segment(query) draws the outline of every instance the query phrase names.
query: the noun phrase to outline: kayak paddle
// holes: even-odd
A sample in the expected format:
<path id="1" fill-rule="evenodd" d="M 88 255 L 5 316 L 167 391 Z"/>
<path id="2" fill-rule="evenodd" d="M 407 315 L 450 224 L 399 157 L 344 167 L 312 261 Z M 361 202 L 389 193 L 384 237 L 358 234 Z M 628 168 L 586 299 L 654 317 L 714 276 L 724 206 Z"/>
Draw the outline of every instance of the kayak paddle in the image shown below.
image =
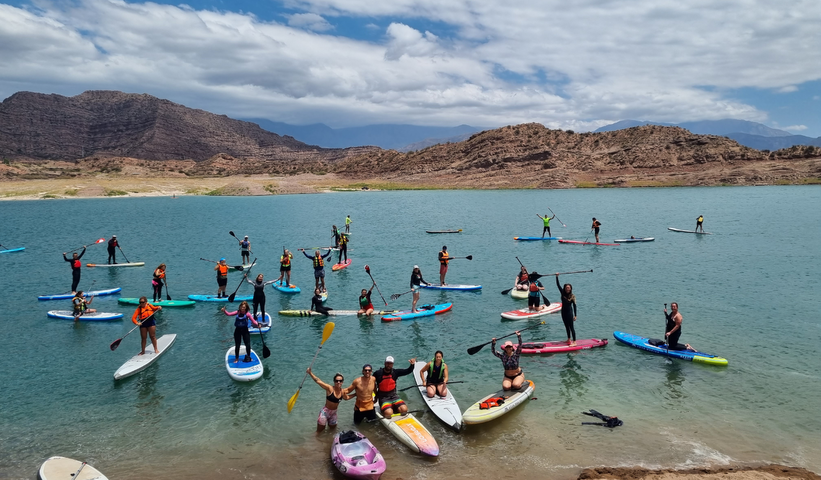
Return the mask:
<path id="1" fill-rule="evenodd" d="M 556 215 L 555 212 L 552 211 L 552 208 L 551 210 L 549 206 L 548 208 L 554 216 L 561 223 L 563 227 L 567 227 L 566 226 Z"/>
<path id="2" fill-rule="evenodd" d="M 388 305 L 381 293 L 381 292 L 375 282 L 371 274 L 369 266 L 366 264 L 364 267 L 366 272 L 367 272 L 377 290 L 385 305 L 386 306 Z"/>
<path id="3" fill-rule="evenodd" d="M 492 341 L 481 344 L 467 349 L 467 353 L 470 355 L 473 355 L 480 351 L 485 346 L 493 343 L 493 339 Z M 532 329 L 545 324 L 545 322 L 543 321 L 538 324 L 517 331 L 520 333 L 526 330 Z M 499 336 L 496 340 L 516 335 L 516 332 L 500 337 Z"/>
<path id="4" fill-rule="evenodd" d="M 130 262 L 125 254 L 122 250 L 120 246 L 118 244 L 118 248 L 122 254 L 125 259 L 127 263 L 131 263 Z"/>
<path id="5" fill-rule="evenodd" d="M 331 335 L 335 326 L 334 322 L 329 322 L 325 324 L 323 331 L 322 340 L 310 365 L 309 368 L 311 368 L 321 349 L 323 345 Z M 307 378 L 307 370 L 297 391 L 289 400 L 287 406 L 288 413 L 291 412 L 299 396 L 299 394 L 306 378 Z"/>
<path id="6" fill-rule="evenodd" d="M 248 272 L 246 272 L 240 282 L 240 283 L 232 294 L 230 294 L 228 298 L 228 302 L 233 302 L 235 298 L 236 294 L 238 290 L 246 280 L 248 275 L 253 267 L 255 263 L 257 258 L 255 256 L 255 258 L 251 265 L 248 269 Z"/>

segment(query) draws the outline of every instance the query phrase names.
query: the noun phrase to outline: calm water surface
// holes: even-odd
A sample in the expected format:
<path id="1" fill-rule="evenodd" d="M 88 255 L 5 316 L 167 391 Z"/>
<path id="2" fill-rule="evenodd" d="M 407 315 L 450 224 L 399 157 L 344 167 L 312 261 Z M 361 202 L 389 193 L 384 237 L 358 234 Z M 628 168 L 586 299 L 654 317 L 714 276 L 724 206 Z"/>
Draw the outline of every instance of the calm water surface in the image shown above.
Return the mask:
<path id="1" fill-rule="evenodd" d="M 37 295 L 67 292 L 72 276 L 60 253 L 116 233 L 129 260 L 146 262 L 145 268 L 84 269 L 80 289 L 123 287 L 123 296 L 151 295 L 151 270 L 161 262 L 168 263 L 169 292 L 174 299 L 217 291 L 212 266 L 199 257 L 239 263 L 239 250 L 228 230 L 251 237 L 258 272 L 275 278 L 280 249 L 329 245 L 331 225 L 351 215 L 350 269 L 327 274 L 330 307 L 355 310 L 359 290 L 371 284 L 363 266 L 367 263 L 391 307 L 409 308 L 409 295 L 391 303 L 388 295 L 406 291 L 412 265 L 419 264 L 427 281 L 438 281 L 437 253 L 445 243 L 453 256 L 473 255 L 474 259 L 452 261 L 448 282 L 483 284 L 482 293 L 423 291 L 423 302 L 454 302 L 450 313 L 416 322 L 393 322 L 336 316 L 334 333 L 319 355 L 313 370 L 326 382 L 339 370 L 349 384 L 364 363 L 381 364 L 386 354 L 395 356 L 399 367 L 414 356 L 426 361 L 440 348 L 451 370 L 452 390 L 463 409 L 499 386 L 503 371 L 488 347 L 471 357 L 465 349 L 537 322 L 502 322 L 499 313 L 526 305 L 499 292 L 510 287 L 519 267 L 515 257 L 542 273 L 594 269 L 593 273 L 561 277 L 573 284 L 579 306 L 578 338 L 610 338 L 608 347 L 577 353 L 523 358 L 523 368 L 536 385 L 536 399 L 496 422 L 452 434 L 430 414 L 420 417 L 441 444 L 441 457 L 432 460 L 411 454 L 377 423 L 361 428 L 388 459 L 388 478 L 472 478 L 489 473 L 498 478 L 511 477 L 510 464 L 556 478 L 571 478 L 582 468 L 596 465 L 666 467 L 776 461 L 821 471 L 820 280 L 821 189 L 817 187 L 749 187 L 610 190 L 371 192 L 249 198 L 201 197 L 0 202 L 0 242 L 7 247 L 26 246 L 26 252 L 0 255 L 6 273 L 0 305 L 0 335 L 9 342 L 0 370 L 3 404 L 0 413 L 0 478 L 33 478 L 40 463 L 53 454 L 88 460 L 112 478 L 340 478 L 327 458 L 332 436 L 313 434 L 324 394 L 309 378 L 291 415 L 285 410 L 321 340 L 325 319 L 278 317 L 266 340 L 272 350 L 263 379 L 249 385 L 233 382 L 224 371 L 223 356 L 232 342 L 233 323 L 213 304 L 164 311 L 158 316 L 158 334 L 177 333 L 177 343 L 155 366 L 133 377 L 115 383 L 112 373 L 139 349 L 139 335 L 130 335 L 114 353 L 107 346 L 132 328 L 131 322 L 77 323 L 46 318 L 47 309 L 70 309 L 70 302 L 37 302 Z M 663 334 L 663 304 L 678 301 L 684 318 L 682 341 L 730 359 L 726 369 L 671 360 L 614 343 L 614 329 L 660 338 Z M 513 242 L 514 235 L 538 235 L 549 206 L 567 226 L 553 220 L 553 234 L 584 241 L 593 215 L 602 222 L 602 242 L 631 235 L 656 237 L 652 243 L 605 247 Z M 268 311 L 310 307 L 311 262 L 297 255 L 292 279 L 304 292 L 290 297 L 268 289 Z M 589 408 L 622 418 L 626 425 L 614 430 L 579 425 Z M 526 332 L 526 340 L 564 340 L 560 316 L 554 314 L 543 327 Z M 692 229 L 701 213 L 711 237 L 668 232 L 667 227 Z M 113 296 L 94 299 L 98 310 L 132 313 Z M 82 262 L 106 262 L 105 245 L 90 246 Z M 352 425 L 352 402 L 340 406 L 340 427 Z M 459 235 L 428 235 L 425 229 L 464 229 Z M 413 409 L 424 408 L 421 399 L 411 391 L 405 398 Z M 549 277 L 546 292 L 551 301 L 559 296 Z M 241 274 L 231 273 L 228 289 L 236 288 Z"/>

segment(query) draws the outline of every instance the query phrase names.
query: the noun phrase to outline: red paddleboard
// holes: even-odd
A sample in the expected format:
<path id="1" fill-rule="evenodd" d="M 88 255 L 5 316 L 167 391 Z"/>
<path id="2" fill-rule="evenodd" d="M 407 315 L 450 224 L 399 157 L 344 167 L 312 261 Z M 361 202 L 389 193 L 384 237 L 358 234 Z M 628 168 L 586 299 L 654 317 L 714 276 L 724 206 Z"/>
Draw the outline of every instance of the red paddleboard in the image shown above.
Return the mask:
<path id="1" fill-rule="evenodd" d="M 343 269 L 347 267 L 352 263 L 352 259 L 348 259 L 343 263 L 338 263 L 333 265 L 332 267 L 332 271 L 337 271 Z"/>
<path id="2" fill-rule="evenodd" d="M 568 352 L 606 346 L 608 343 L 608 339 L 581 339 L 577 341 L 575 346 L 568 345 L 566 341 L 538 342 L 523 342 L 521 354 L 543 354 Z"/>
<path id="3" fill-rule="evenodd" d="M 606 243 L 586 242 L 582 241 L 564 240 L 559 240 L 558 239 L 559 243 L 574 244 L 587 245 L 610 246 L 618 246 L 621 244 L 617 243 Z"/>

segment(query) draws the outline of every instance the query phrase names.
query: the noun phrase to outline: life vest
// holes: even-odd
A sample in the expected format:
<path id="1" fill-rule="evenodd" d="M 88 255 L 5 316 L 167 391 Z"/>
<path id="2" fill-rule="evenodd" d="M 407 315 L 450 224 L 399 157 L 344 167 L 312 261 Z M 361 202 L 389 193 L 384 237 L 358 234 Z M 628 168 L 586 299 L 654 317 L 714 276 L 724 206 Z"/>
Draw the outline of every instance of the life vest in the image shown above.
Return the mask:
<path id="1" fill-rule="evenodd" d="M 539 287 L 537 282 L 535 281 L 531 282 L 530 281 L 529 290 L 531 292 L 535 292 L 539 291 Z"/>
<path id="2" fill-rule="evenodd" d="M 543 218 L 543 222 L 545 227 L 549 227 L 549 223 L 551 219 L 551 218 L 546 216 L 544 217 Z"/>
<path id="3" fill-rule="evenodd" d="M 321 255 L 317 256 L 315 255 L 312 260 L 314 268 L 320 268 L 324 267 L 324 260 Z"/>
<path id="4" fill-rule="evenodd" d="M 79 311 L 85 311 L 87 309 L 87 305 L 85 300 L 81 297 L 74 297 L 72 300 L 74 308 L 74 310 Z"/>
<path id="5" fill-rule="evenodd" d="M 291 256 L 290 254 L 288 255 L 282 255 L 280 258 L 280 262 L 282 267 L 290 267 L 291 263 Z"/>
<path id="6" fill-rule="evenodd" d="M 441 251 L 443 252 L 440 252 L 440 258 L 439 260 L 441 265 L 447 265 L 449 260 L 449 253 L 445 251 Z"/>
<path id="7" fill-rule="evenodd" d="M 360 296 L 359 300 L 360 306 L 361 308 L 365 308 L 368 307 L 371 303 L 370 298 L 369 300 L 368 295 L 363 295 L 365 296 Z"/>
<path id="8" fill-rule="evenodd" d="M 378 390 L 381 392 L 390 392 L 396 390 L 396 382 L 393 376 L 394 371 L 392 370 L 390 374 L 383 374 L 381 380 L 377 378 L 378 384 Z"/>
<path id="9" fill-rule="evenodd" d="M 439 369 L 439 373 L 438 378 L 433 378 L 435 363 L 435 359 L 430 362 L 428 376 L 427 380 L 432 380 L 439 381 L 444 380 L 444 373 L 446 365 L 444 361 L 442 363 Z"/>
<path id="10" fill-rule="evenodd" d="M 492 397 L 483 402 L 480 403 L 480 409 L 488 409 L 499 406 L 503 405 L 505 400 L 504 397 Z"/>
<path id="11" fill-rule="evenodd" d="M 349 242 L 348 241 L 347 235 L 343 234 L 340 234 L 339 243 L 341 245 L 345 245 Z"/>
<path id="12" fill-rule="evenodd" d="M 218 277 L 221 278 L 227 278 L 228 269 L 228 265 L 218 265 Z"/>
<path id="13" fill-rule="evenodd" d="M 152 316 L 160 308 L 153 305 L 147 303 L 145 307 L 138 307 L 132 317 L 132 323 L 138 324 L 143 321 Z"/>
<path id="14" fill-rule="evenodd" d="M 154 275 L 155 278 L 157 279 L 161 279 L 165 278 L 165 272 L 161 270 L 157 269 L 159 270 L 155 270 Z M 158 271 L 161 273 L 157 274 L 157 272 Z"/>
<path id="15" fill-rule="evenodd" d="M 251 317 L 251 315 L 246 312 L 245 314 L 241 316 L 238 314 L 235 319 L 235 327 L 247 327 L 249 321 Z"/>
<path id="16" fill-rule="evenodd" d="M 242 252 L 243 251 L 248 251 L 250 246 L 250 241 L 246 241 L 244 240 L 240 242 Z"/>
<path id="17" fill-rule="evenodd" d="M 80 260 L 78 259 L 74 260 L 71 262 L 72 269 L 80 269 L 82 266 L 82 264 Z"/>
<path id="18" fill-rule="evenodd" d="M 528 281 L 528 274 L 526 273 L 521 273 L 519 278 L 519 282 L 517 283 L 524 283 Z"/>

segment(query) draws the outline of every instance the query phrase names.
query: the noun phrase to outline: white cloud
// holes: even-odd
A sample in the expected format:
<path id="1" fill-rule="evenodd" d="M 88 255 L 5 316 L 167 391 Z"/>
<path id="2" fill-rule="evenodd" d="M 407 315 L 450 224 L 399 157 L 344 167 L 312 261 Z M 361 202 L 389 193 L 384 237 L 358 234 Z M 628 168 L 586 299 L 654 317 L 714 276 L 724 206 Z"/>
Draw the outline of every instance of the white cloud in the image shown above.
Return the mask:
<path id="1" fill-rule="evenodd" d="M 303 14 L 296 14 L 289 16 L 288 24 L 293 27 L 300 28 L 321 32 L 332 30 L 334 27 L 321 16 L 313 13 L 305 13 Z"/>
<path id="2" fill-rule="evenodd" d="M 787 85 L 789 86 L 785 86 L 778 89 L 777 90 L 778 93 L 790 93 L 798 91 L 798 87 L 794 85 Z"/>
<path id="3" fill-rule="evenodd" d="M 791 126 L 783 127 L 783 130 L 792 131 L 802 131 L 807 130 L 808 127 L 804 125 L 793 125 Z"/>

